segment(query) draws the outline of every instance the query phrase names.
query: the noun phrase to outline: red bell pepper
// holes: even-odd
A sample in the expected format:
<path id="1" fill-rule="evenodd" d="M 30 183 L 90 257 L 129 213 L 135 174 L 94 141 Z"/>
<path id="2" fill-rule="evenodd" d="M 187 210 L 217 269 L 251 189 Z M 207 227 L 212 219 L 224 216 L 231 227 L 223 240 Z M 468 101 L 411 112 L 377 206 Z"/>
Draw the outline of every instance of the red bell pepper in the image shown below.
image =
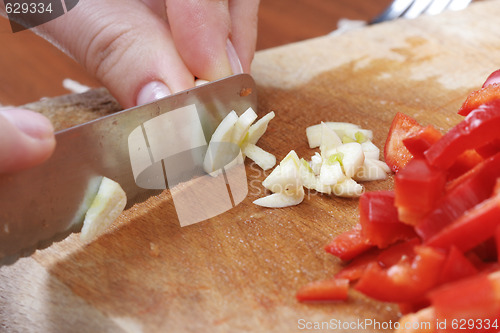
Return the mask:
<path id="1" fill-rule="evenodd" d="M 383 250 L 377 255 L 376 262 L 383 268 L 388 268 L 397 264 L 404 258 L 411 260 L 416 256 L 415 247 L 421 245 L 421 242 L 419 238 L 415 237 L 407 241 L 397 243 Z"/>
<path id="2" fill-rule="evenodd" d="M 379 252 L 377 249 L 374 249 L 362 254 L 351 261 L 345 266 L 337 273 L 335 274 L 335 278 L 347 279 L 350 281 L 354 281 L 359 280 L 364 273 L 369 264 L 373 262 L 376 262 Z"/>
<path id="3" fill-rule="evenodd" d="M 499 290 L 498 273 L 488 275 L 481 274 L 444 285 L 431 292 L 429 295 L 437 320 L 442 323 L 446 320 L 447 332 L 498 332 L 500 329 L 500 297 Z"/>
<path id="4" fill-rule="evenodd" d="M 454 281 L 477 274 L 479 271 L 470 260 L 466 257 L 454 246 L 452 246 L 443 265 L 441 273 L 439 283 L 446 283 Z"/>
<path id="5" fill-rule="evenodd" d="M 400 240 L 404 240 L 416 236 L 413 228 L 400 222 L 398 218 L 398 211 L 394 205 L 395 197 L 394 191 L 374 191 L 370 192 L 366 192 L 360 197 L 359 204 L 361 231 L 362 235 L 372 244 L 380 248 L 384 248 L 393 243 Z"/>
<path id="6" fill-rule="evenodd" d="M 329 301 L 346 300 L 348 297 L 349 284 L 349 280 L 345 279 L 340 279 L 336 278 L 336 279 L 316 281 L 310 283 L 304 286 L 297 292 L 296 296 L 297 300 L 301 302 L 312 301 Z"/>
<path id="7" fill-rule="evenodd" d="M 440 270 L 445 260 L 445 255 L 438 251 L 429 247 L 421 246 L 415 247 L 415 255 L 413 259 L 403 256 L 398 263 L 387 268 L 383 268 L 379 263 L 371 263 L 367 268 L 364 274 L 355 286 L 355 289 L 370 297 L 381 301 L 392 302 L 409 302 L 418 299 L 437 284 L 440 276 Z"/>
<path id="8" fill-rule="evenodd" d="M 472 112 L 461 122 L 448 131 L 441 139 L 430 147 L 424 154 L 430 165 L 440 169 L 447 169 L 452 166 L 459 156 L 466 150 L 480 147 L 496 139 L 500 139 L 500 100 L 496 100 L 487 104 L 481 106 Z"/>
<path id="9" fill-rule="evenodd" d="M 336 256 L 345 261 L 350 260 L 373 247 L 366 238 L 362 235 L 361 231 L 362 225 L 358 224 L 350 230 L 339 235 L 332 240 L 325 248 L 326 252 L 328 252 Z"/>
<path id="10" fill-rule="evenodd" d="M 384 148 L 384 157 L 385 161 L 392 171 L 397 172 L 407 164 L 413 157 L 403 142 L 404 139 L 413 133 L 418 131 L 423 128 L 415 119 L 402 113 L 397 113 L 392 122 Z"/>
<path id="11" fill-rule="evenodd" d="M 395 204 L 397 208 L 400 221 L 408 224 L 415 225 L 429 212 L 433 209 L 439 199 L 443 196 L 446 179 L 446 173 L 430 166 L 425 159 L 419 158 L 413 158 L 395 177 Z"/>
<path id="12" fill-rule="evenodd" d="M 424 152 L 428 149 L 442 137 L 442 135 L 436 128 L 429 124 L 428 126 L 424 127 L 415 133 L 411 134 L 403 140 L 404 143 L 409 152 L 415 157 L 424 158 Z M 467 150 L 460 155 L 457 160 L 450 169 L 447 178 L 448 180 L 456 178 L 474 167 L 484 159 L 476 150 Z M 490 150 L 488 150 L 488 154 L 492 151 Z M 500 149 L 495 150 L 500 152 Z"/>
<path id="13" fill-rule="evenodd" d="M 479 107 L 480 105 L 488 103 L 495 100 L 500 99 L 500 84 L 496 83 L 482 87 L 481 89 L 471 92 L 457 113 L 463 116 L 467 116 L 471 112 Z"/>
<path id="14" fill-rule="evenodd" d="M 438 248 L 447 249 L 454 245 L 463 252 L 465 252 L 472 249 L 490 238 L 495 236 L 495 232 L 500 223 L 500 194 L 496 194 L 490 198 L 480 203 L 469 210 L 452 223 L 425 242 L 427 245 Z"/>
<path id="15" fill-rule="evenodd" d="M 405 146 L 412 155 L 418 157 L 423 157 L 426 150 L 433 144 L 439 140 L 442 136 L 441 132 L 439 132 L 433 125 L 429 125 L 424 127 L 417 131 L 413 132 L 409 134 L 404 138 L 403 142 Z"/>
<path id="16" fill-rule="evenodd" d="M 500 227 L 497 227 L 496 231 L 495 232 L 495 238 L 497 254 L 497 259 L 500 263 Z"/>
<path id="17" fill-rule="evenodd" d="M 474 169 L 473 169 L 462 177 L 458 178 L 456 184 L 451 187 L 440 201 L 436 203 L 435 209 L 431 212 L 416 225 L 416 233 L 426 241 L 438 233 L 444 228 L 453 222 L 465 212 L 491 196 L 496 182 L 496 179 L 500 177 L 500 153 L 478 164 Z"/>

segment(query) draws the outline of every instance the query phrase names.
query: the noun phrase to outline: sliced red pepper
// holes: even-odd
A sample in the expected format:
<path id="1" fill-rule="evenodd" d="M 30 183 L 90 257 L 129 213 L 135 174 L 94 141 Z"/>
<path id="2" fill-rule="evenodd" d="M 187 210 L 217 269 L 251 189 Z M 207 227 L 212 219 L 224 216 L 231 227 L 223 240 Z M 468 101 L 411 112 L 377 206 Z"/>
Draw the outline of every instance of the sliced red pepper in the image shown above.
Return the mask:
<path id="1" fill-rule="evenodd" d="M 446 194 L 436 205 L 435 209 L 419 222 L 416 227 L 416 233 L 426 241 L 438 233 L 444 228 L 456 220 L 468 210 L 472 208 L 481 202 L 491 197 L 496 181 L 500 176 L 500 154 L 498 154 L 482 162 L 466 174 L 457 179 L 456 183 L 451 187 Z"/>
<path id="2" fill-rule="evenodd" d="M 469 210 L 454 222 L 426 241 L 427 245 L 438 248 L 446 249 L 454 245 L 463 252 L 470 250 L 477 246 L 488 239 L 495 236 L 495 232 L 500 223 L 500 194 L 497 194 L 492 197 L 480 203 Z"/>
<path id="3" fill-rule="evenodd" d="M 484 88 L 492 84 L 499 83 L 500 83 L 500 69 L 498 69 L 490 74 L 481 87 Z"/>
<path id="4" fill-rule="evenodd" d="M 460 154 L 454 164 L 450 168 L 448 172 L 447 179 L 452 180 L 457 178 L 464 174 L 473 168 L 484 160 L 484 157 L 477 152 L 477 151 L 473 149 L 469 149 Z"/>
<path id="5" fill-rule="evenodd" d="M 439 132 L 433 125 L 429 125 L 424 127 L 419 130 L 409 134 L 403 141 L 404 145 L 413 156 L 419 157 L 423 157 L 426 150 L 433 144 L 439 140 L 442 136 L 441 132 Z"/>
<path id="6" fill-rule="evenodd" d="M 415 257 L 411 260 L 407 257 L 403 257 L 397 264 L 387 268 L 383 268 L 377 263 L 373 263 L 368 266 L 365 273 L 355 286 L 355 289 L 374 299 L 387 302 L 409 302 L 418 299 L 437 284 L 439 279 L 441 267 L 445 260 L 445 255 L 438 251 L 429 247 L 419 246 L 415 248 Z"/>
<path id="7" fill-rule="evenodd" d="M 497 227 L 496 231 L 495 232 L 495 238 L 497 253 L 497 259 L 500 263 L 500 227 Z"/>
<path id="8" fill-rule="evenodd" d="M 336 278 L 338 279 L 324 280 L 312 282 L 304 286 L 297 292 L 296 297 L 299 302 L 314 301 L 333 301 L 346 300 L 348 297 L 349 284 L 349 280 L 345 279 L 340 279 Z"/>
<path id="9" fill-rule="evenodd" d="M 409 313 L 413 313 L 417 312 L 422 309 L 426 308 L 430 306 L 430 301 L 424 297 L 422 299 L 413 301 L 412 302 L 398 303 L 399 311 L 404 315 Z"/>
<path id="10" fill-rule="evenodd" d="M 465 119 L 450 130 L 437 142 L 430 147 L 424 154 L 430 165 L 440 169 L 447 169 L 454 164 L 458 157 L 465 151 L 469 149 L 476 149 L 496 139 L 500 139 L 500 99 L 483 105 L 469 114 Z"/>
<path id="11" fill-rule="evenodd" d="M 395 177 L 395 204 L 397 208 L 400 221 L 408 224 L 415 225 L 429 212 L 433 209 L 439 199 L 443 196 L 446 179 L 446 173 L 430 166 L 425 159 L 419 158 L 413 158 Z"/>
<path id="12" fill-rule="evenodd" d="M 413 228 L 400 222 L 398 218 L 398 212 L 394 204 L 395 199 L 395 195 L 393 191 L 373 191 L 365 192 L 360 198 L 359 204 L 361 231 L 363 236 L 368 239 L 370 243 L 380 248 L 384 248 L 397 241 L 407 239 L 416 236 Z"/>
<path id="13" fill-rule="evenodd" d="M 441 273 L 440 279 L 440 283 L 446 283 L 454 281 L 477 274 L 479 271 L 471 261 L 460 251 L 454 246 L 452 246 L 448 254 L 443 266 Z"/>
<path id="14" fill-rule="evenodd" d="M 489 263 L 496 262 L 497 260 L 497 249 L 496 242 L 494 236 L 490 238 L 489 238 L 475 247 L 470 251 L 469 250 L 468 254 L 473 253 L 484 263 Z"/>
<path id="15" fill-rule="evenodd" d="M 377 257 L 377 261 L 379 265 L 383 268 L 388 268 L 397 264 L 401 261 L 402 257 L 412 261 L 416 254 L 415 251 L 415 247 L 421 244 L 421 241 L 416 237 L 406 241 L 395 244 L 380 252 Z"/>
<path id="16" fill-rule="evenodd" d="M 335 273 L 335 278 L 346 279 L 350 281 L 356 281 L 360 279 L 364 273 L 369 264 L 377 261 L 378 251 L 374 249 L 362 254 L 351 261 L 345 266 L 336 274 Z"/>
<path id="17" fill-rule="evenodd" d="M 415 157 L 424 157 L 424 152 L 440 139 L 443 135 L 436 128 L 431 125 L 428 125 L 415 133 L 410 135 L 403 140 L 404 143 L 409 152 Z M 456 178 L 474 167 L 484 159 L 476 150 L 467 150 L 460 155 L 457 160 L 450 169 L 447 178 L 448 180 Z M 500 148 L 495 151 L 500 151 Z"/>
<path id="18" fill-rule="evenodd" d="M 495 100 L 500 99 L 500 84 L 496 83 L 485 86 L 469 94 L 465 101 L 457 113 L 463 116 L 467 116 L 471 112 L 476 109 L 483 104 L 485 104 Z"/>
<path id="19" fill-rule="evenodd" d="M 325 247 L 326 251 L 336 256 L 345 261 L 350 260 L 373 247 L 366 238 L 362 235 L 361 228 L 362 228 L 359 223 L 350 230 L 341 234 L 333 239 L 332 242 Z"/>
<path id="20" fill-rule="evenodd" d="M 384 157 L 385 161 L 391 169 L 392 171 L 397 172 L 407 164 L 413 157 L 413 156 L 406 147 L 403 142 L 406 137 L 420 130 L 422 127 L 415 119 L 402 113 L 397 113 L 394 118 L 391 125 L 384 149 Z"/>
<path id="21" fill-rule="evenodd" d="M 498 292 L 499 290 L 496 282 L 492 280 L 491 276 L 484 274 L 475 275 L 475 276 L 444 285 L 431 292 L 429 296 L 435 311 L 436 317 L 440 322 L 444 322 L 446 319 L 448 331 L 464 331 L 464 328 L 471 332 L 483 332 L 490 331 L 491 327 L 480 326 L 481 323 L 485 323 L 488 318 L 492 323 L 496 318 L 497 322 L 496 329 L 491 331 L 498 332 L 500 324 L 498 321 L 500 314 L 500 298 Z M 472 326 L 462 326 L 456 325 L 452 327 L 451 323 L 467 323 L 470 319 Z"/>

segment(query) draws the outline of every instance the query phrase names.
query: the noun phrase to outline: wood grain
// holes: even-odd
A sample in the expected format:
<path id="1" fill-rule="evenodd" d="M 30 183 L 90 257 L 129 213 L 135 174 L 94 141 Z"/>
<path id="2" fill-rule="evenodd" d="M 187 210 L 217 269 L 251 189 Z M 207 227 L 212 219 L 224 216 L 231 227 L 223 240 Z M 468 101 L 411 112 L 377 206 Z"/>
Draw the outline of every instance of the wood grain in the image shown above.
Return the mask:
<path id="1" fill-rule="evenodd" d="M 341 266 L 339 260 L 325 253 L 323 247 L 334 236 L 351 227 L 358 219 L 357 200 L 338 198 L 311 193 L 301 205 L 284 209 L 265 209 L 252 204 L 253 199 L 266 194 L 260 183 L 265 174 L 248 162 L 249 196 L 231 211 L 204 222 L 183 228 L 179 227 L 170 193 L 166 192 L 124 212 L 110 232 L 88 245 L 79 244 L 77 235 L 72 236 L 11 267 L 0 269 L 0 295 L 22 295 L 17 297 L 0 298 L 0 328 L 8 327 L 8 332 L 39 332 L 53 320 L 65 325 L 75 319 L 70 312 L 62 318 L 53 314 L 63 304 L 70 309 L 79 309 L 78 320 L 83 316 L 89 323 L 127 332 L 292 332 L 299 331 L 299 322 L 329 322 L 333 319 L 346 322 L 369 319 L 384 323 L 398 319 L 398 312 L 393 305 L 374 302 L 352 291 L 347 302 L 330 304 L 298 304 L 293 297 L 297 288 L 310 281 L 331 277 Z M 500 34 L 490 28 L 500 14 L 500 0 L 475 4 L 463 12 L 449 13 L 437 17 L 387 23 L 337 36 L 324 37 L 262 51 L 257 54 L 252 71 L 258 85 L 260 117 L 272 109 L 277 114 L 259 145 L 282 159 L 291 148 L 307 159 L 313 152 L 306 146 L 305 127 L 322 121 L 349 121 L 375 131 L 375 145 L 382 146 L 392 119 L 396 112 L 403 112 L 413 116 L 423 124 L 433 123 L 444 131 L 459 121 L 456 111 L 468 92 L 480 86 L 485 77 L 499 66 Z M 30 321 L 28 327 L 19 322 L 30 315 L 21 312 L 29 307 L 25 296 L 31 292 L 41 293 L 46 304 L 37 322 Z M 392 179 L 366 184 L 366 191 L 392 188 Z M 8 281 L 25 279 L 24 273 L 37 288 L 24 290 L 22 286 Z M 88 95 L 73 98 L 93 104 Z M 390 331 L 369 327 L 362 332 Z M 101 99 L 95 109 L 106 108 Z M 12 311 L 18 315 L 15 321 L 9 319 Z M 54 118 L 67 116 L 53 113 Z M 333 330 L 346 333 L 352 330 Z"/>

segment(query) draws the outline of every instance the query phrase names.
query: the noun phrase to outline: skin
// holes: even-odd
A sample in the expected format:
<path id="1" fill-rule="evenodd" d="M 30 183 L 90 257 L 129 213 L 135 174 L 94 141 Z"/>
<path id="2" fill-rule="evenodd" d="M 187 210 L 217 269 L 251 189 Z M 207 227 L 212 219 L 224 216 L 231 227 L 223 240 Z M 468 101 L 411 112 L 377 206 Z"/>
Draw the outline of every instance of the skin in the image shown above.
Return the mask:
<path id="1" fill-rule="evenodd" d="M 80 0 L 77 6 L 62 16 L 35 28 L 35 32 L 59 47 L 84 66 L 86 70 L 100 80 L 123 107 L 128 108 L 193 87 L 195 78 L 214 80 L 239 72 L 249 72 L 256 45 L 258 0 Z M 47 119 L 30 111 L 17 109 L 0 111 L 0 156 L 8 156 L 0 160 L 0 173 L 8 173 L 35 166 L 49 158 L 55 147 L 53 128 Z M 0 8 L 0 13 L 5 13 L 5 8 Z"/>

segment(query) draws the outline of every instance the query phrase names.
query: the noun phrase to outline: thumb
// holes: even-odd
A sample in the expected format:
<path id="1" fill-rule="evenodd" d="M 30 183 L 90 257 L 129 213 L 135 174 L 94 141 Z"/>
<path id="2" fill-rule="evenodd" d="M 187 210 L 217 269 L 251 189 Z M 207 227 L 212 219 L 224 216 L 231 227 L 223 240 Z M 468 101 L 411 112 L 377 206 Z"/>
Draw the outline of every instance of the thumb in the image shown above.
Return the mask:
<path id="1" fill-rule="evenodd" d="M 36 112 L 21 109 L 0 110 L 0 173 L 6 173 L 18 171 L 35 166 L 45 161 L 52 153 L 55 147 L 55 140 L 53 127 L 48 119 Z"/>
<path id="2" fill-rule="evenodd" d="M 39 27 L 37 31 L 72 56 L 105 85 L 122 106 L 127 108 L 153 100 L 194 86 L 194 77 L 184 64 L 175 47 L 167 23 L 144 3 L 136 0 L 84 0 L 68 13 Z"/>

